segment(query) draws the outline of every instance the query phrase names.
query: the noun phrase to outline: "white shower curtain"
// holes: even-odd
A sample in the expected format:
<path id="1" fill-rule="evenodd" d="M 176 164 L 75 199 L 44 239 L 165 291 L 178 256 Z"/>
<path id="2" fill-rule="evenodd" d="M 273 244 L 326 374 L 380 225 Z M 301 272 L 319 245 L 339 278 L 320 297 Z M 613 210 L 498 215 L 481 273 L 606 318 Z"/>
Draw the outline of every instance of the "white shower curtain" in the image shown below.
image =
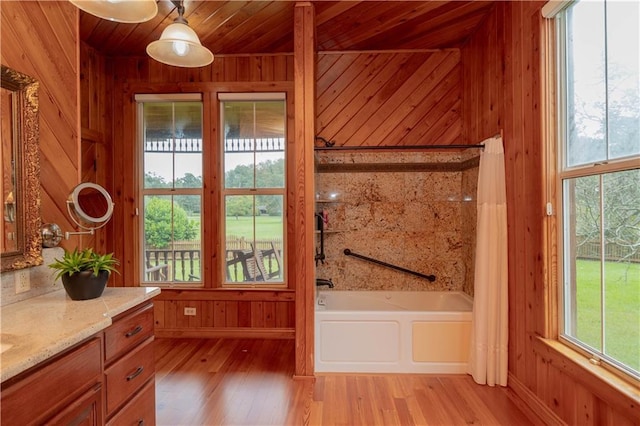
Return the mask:
<path id="1" fill-rule="evenodd" d="M 482 141 L 485 146 L 480 158 L 477 197 L 477 230 L 474 287 L 474 301 L 471 338 L 471 348 L 469 360 L 469 373 L 477 383 L 482 384 L 507 386 L 508 358 L 508 308 L 507 217 L 504 156 L 502 138 L 498 136 Z"/>

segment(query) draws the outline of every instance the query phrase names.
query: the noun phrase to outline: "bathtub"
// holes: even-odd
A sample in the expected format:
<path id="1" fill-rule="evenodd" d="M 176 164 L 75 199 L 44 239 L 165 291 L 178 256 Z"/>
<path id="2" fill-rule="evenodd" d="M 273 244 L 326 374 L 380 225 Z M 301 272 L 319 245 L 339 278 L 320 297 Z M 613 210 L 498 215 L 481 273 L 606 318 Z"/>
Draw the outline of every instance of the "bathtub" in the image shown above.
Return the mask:
<path id="1" fill-rule="evenodd" d="M 315 311 L 315 372 L 370 373 L 420 373 L 451 374 L 466 373 L 470 339 L 471 319 L 473 299 L 462 292 L 428 291 L 346 291 L 326 290 L 317 292 Z"/>

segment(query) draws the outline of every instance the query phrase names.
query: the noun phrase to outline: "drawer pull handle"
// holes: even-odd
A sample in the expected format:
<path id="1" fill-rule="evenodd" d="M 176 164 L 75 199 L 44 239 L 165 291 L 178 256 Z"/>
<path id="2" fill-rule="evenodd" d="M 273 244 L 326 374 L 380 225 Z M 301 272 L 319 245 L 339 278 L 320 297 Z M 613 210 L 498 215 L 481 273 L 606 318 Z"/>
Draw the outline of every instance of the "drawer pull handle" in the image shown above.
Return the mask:
<path id="1" fill-rule="evenodd" d="M 125 336 L 126 337 L 128 338 L 133 336 L 139 333 L 143 330 L 143 327 L 139 325 L 132 330 L 126 333 Z"/>
<path id="2" fill-rule="evenodd" d="M 138 426 L 144 426 L 145 422 L 144 423 L 144 419 L 140 419 L 138 422 Z"/>
<path id="3" fill-rule="evenodd" d="M 142 373 L 144 369 L 144 367 L 140 366 L 136 369 L 137 370 L 128 376 L 126 378 L 127 381 L 130 381 L 134 379 Z"/>

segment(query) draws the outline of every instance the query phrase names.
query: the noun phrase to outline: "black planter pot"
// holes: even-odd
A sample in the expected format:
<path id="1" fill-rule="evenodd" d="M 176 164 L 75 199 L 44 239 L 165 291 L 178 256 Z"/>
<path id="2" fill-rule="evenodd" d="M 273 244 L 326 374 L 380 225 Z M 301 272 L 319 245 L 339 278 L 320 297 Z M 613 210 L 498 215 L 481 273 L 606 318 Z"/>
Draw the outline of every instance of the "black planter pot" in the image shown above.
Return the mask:
<path id="1" fill-rule="evenodd" d="M 62 278 L 63 285 L 67 293 L 72 300 L 87 300 L 97 298 L 101 296 L 106 286 L 109 276 L 109 271 L 100 271 L 96 277 L 90 269 L 86 271 L 77 272 L 72 275 L 64 274 Z"/>

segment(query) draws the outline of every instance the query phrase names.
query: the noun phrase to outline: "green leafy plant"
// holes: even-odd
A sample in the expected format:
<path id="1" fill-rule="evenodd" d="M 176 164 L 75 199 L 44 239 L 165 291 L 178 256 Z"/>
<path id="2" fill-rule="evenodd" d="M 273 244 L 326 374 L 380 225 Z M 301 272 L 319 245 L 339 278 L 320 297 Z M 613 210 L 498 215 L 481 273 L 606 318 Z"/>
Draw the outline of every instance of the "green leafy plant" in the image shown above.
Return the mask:
<path id="1" fill-rule="evenodd" d="M 93 271 L 93 275 L 96 276 L 102 271 L 114 272 L 119 273 L 115 268 L 120 263 L 117 259 L 113 257 L 113 253 L 105 254 L 100 254 L 96 253 L 90 248 L 79 250 L 76 248 L 72 251 L 65 251 L 64 256 L 60 259 L 54 259 L 54 262 L 47 266 L 58 271 L 55 278 L 57 279 L 66 274 L 71 275 L 77 272 L 89 270 Z"/>

